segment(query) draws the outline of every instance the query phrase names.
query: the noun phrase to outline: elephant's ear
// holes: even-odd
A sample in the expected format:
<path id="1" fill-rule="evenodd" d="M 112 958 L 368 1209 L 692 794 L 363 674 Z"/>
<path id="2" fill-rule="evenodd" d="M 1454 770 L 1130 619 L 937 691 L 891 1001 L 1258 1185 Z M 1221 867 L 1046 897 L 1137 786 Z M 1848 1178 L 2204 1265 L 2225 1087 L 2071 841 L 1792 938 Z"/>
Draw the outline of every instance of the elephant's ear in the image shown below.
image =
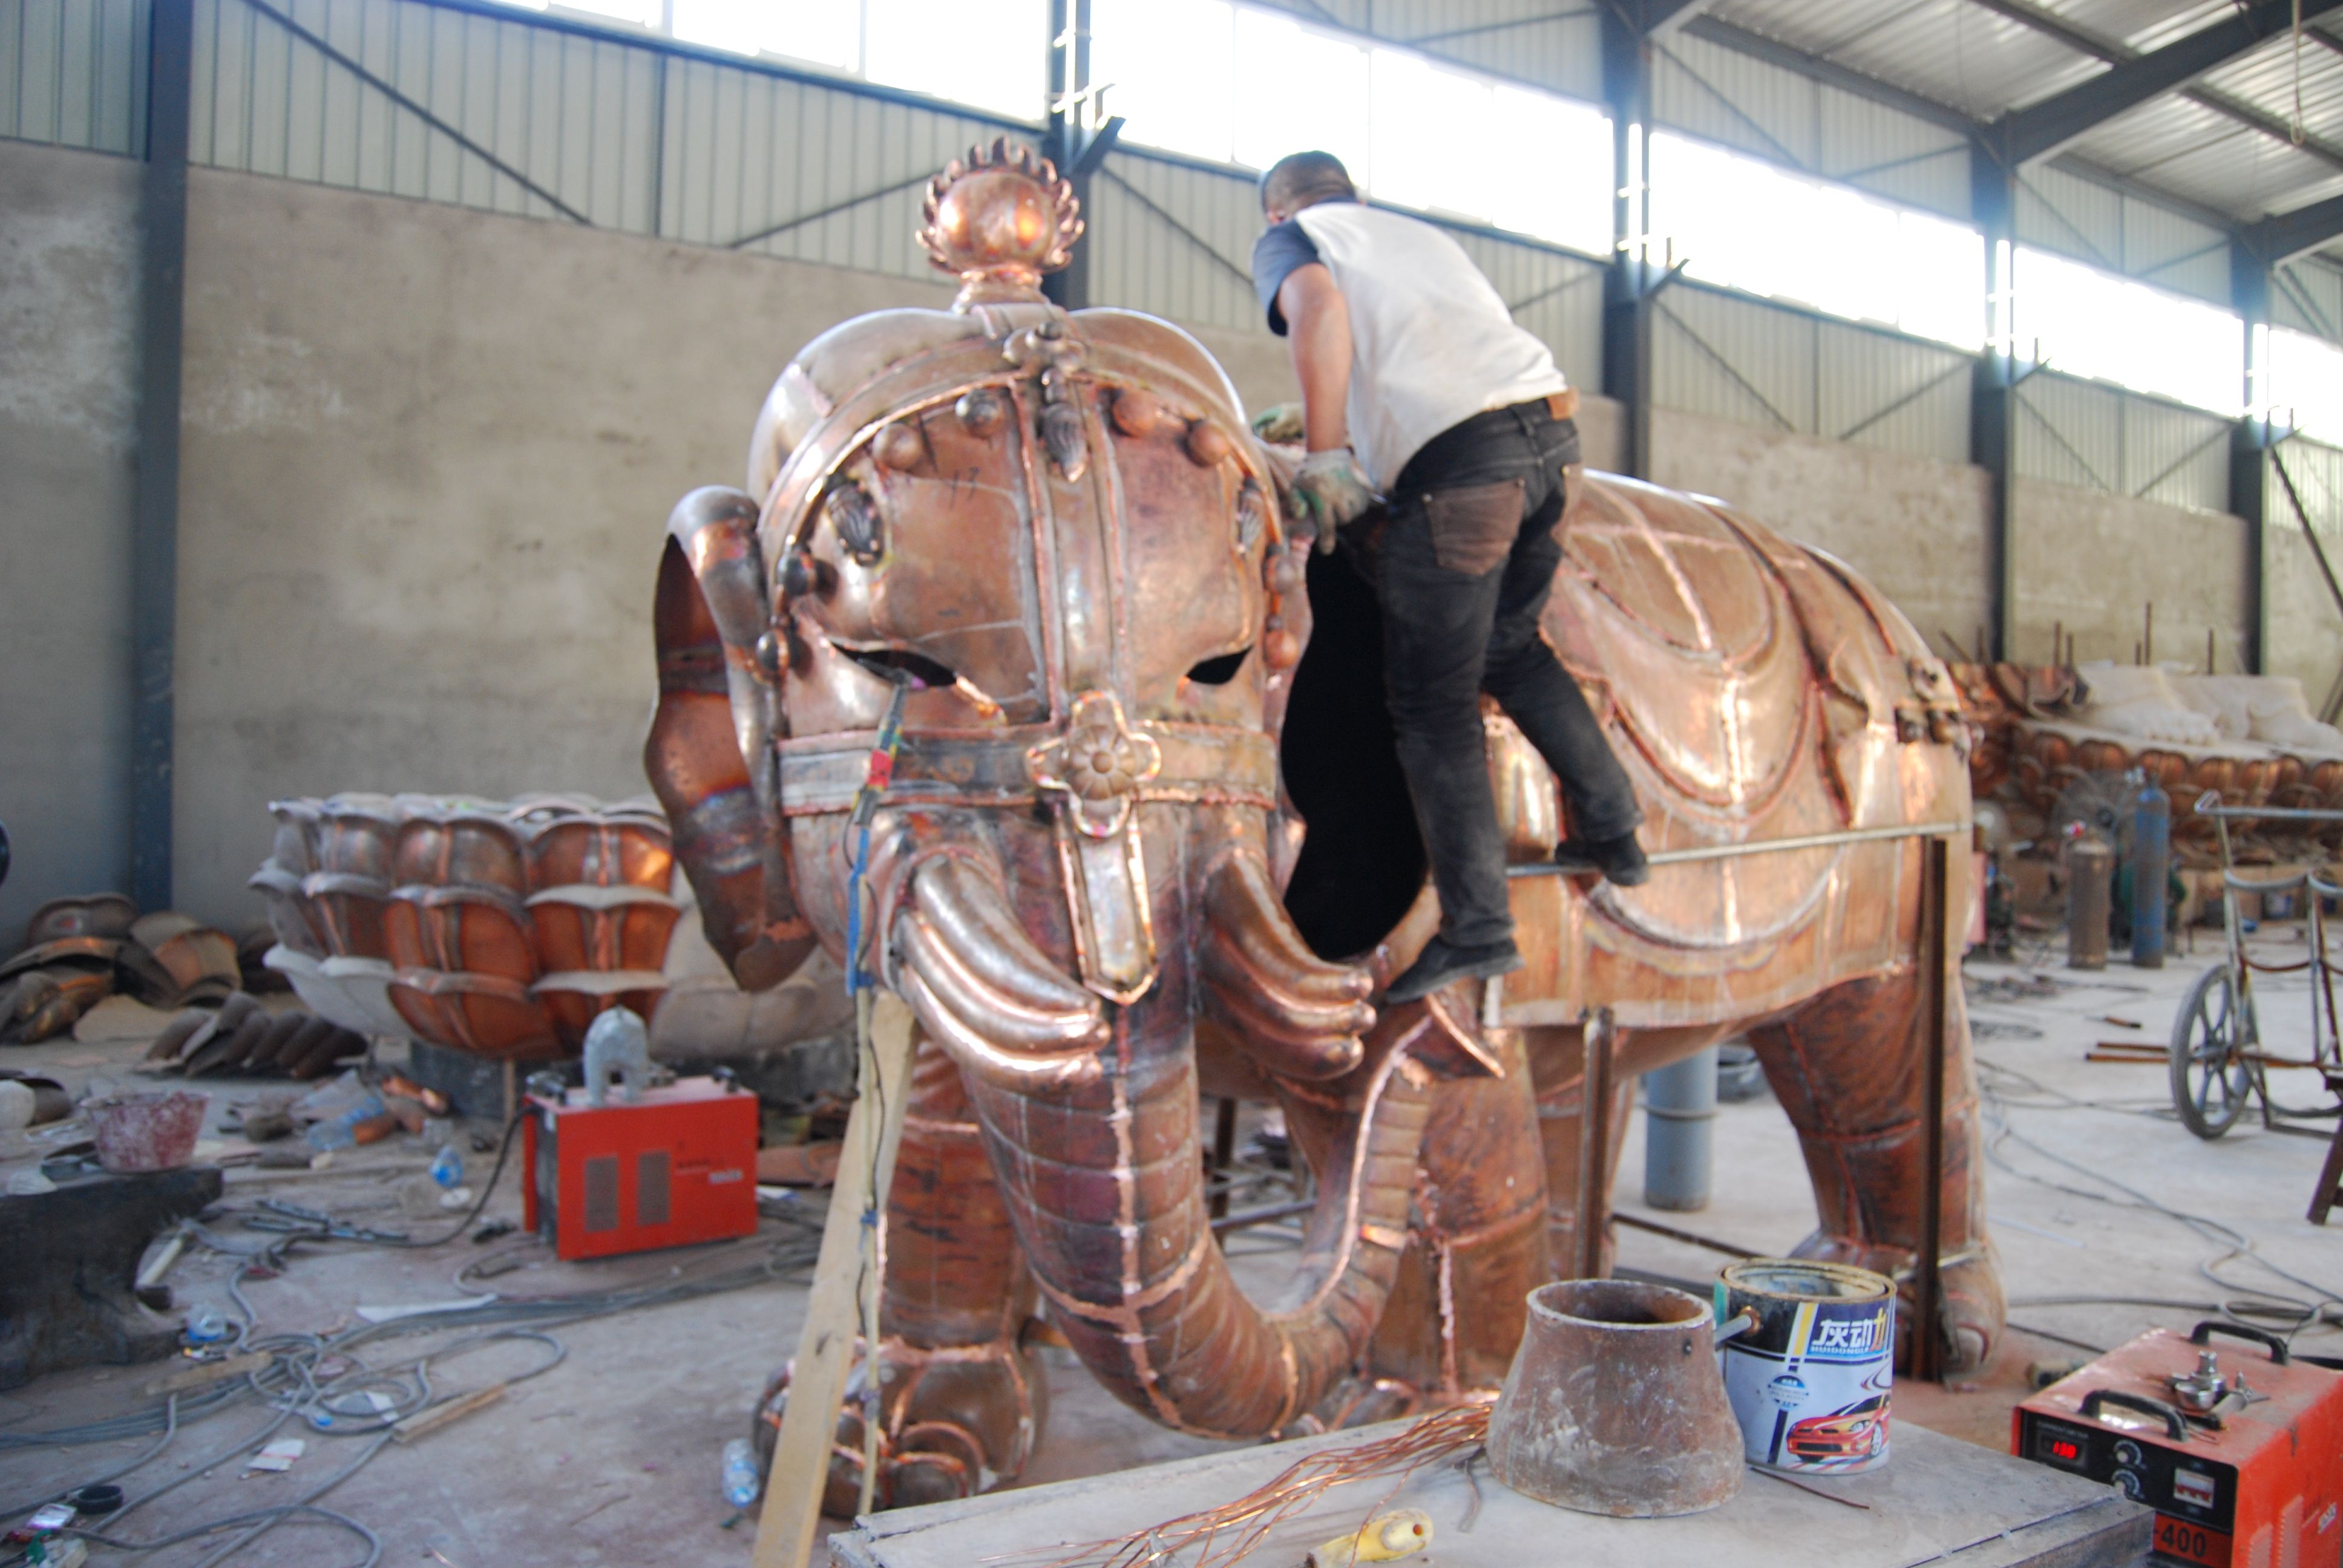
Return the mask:
<path id="1" fill-rule="evenodd" d="M 654 616 L 659 695 L 645 751 L 645 770 L 670 819 L 674 848 L 697 896 L 707 937 L 745 990 L 767 990 L 794 972 L 815 941 L 794 900 L 769 743 L 778 703 L 773 675 L 759 664 L 759 644 L 769 627 L 755 528 L 759 509 L 749 495 L 710 486 L 685 496 L 671 515 L 658 578 Z"/>

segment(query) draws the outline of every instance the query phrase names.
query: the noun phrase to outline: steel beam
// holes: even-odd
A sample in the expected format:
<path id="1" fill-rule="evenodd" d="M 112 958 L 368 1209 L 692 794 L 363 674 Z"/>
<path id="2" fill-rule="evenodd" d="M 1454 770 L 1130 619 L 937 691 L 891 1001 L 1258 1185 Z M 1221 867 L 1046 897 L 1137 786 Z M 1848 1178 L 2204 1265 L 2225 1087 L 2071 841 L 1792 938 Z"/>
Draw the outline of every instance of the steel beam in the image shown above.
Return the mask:
<path id="1" fill-rule="evenodd" d="M 2123 68 L 2150 58 L 2079 26 L 2030 0 L 1970 0 L 1973 4 L 2017 22 L 2080 53 Z M 2296 142 L 2287 124 L 2225 93 L 2200 87 L 2183 87 L 2180 95 L 2249 128 L 2337 166 L 2343 166 L 2343 149 L 2314 137 Z M 2266 0 L 2254 13 L 2286 13 L 2278 26 L 2261 34 L 2265 40 L 2291 25 L 2290 0 Z M 2332 8 L 2337 0 L 2306 0 L 2305 18 Z M 2110 79 L 2102 75 L 2076 92 Z M 2177 49 L 2190 43 L 2197 35 L 2169 47 Z M 2242 18 L 2234 16 L 2222 25 L 2231 25 Z M 2318 29 L 2305 29 L 2309 35 L 2318 36 Z"/>
<path id="2" fill-rule="evenodd" d="M 1980 144 L 1971 153 L 1972 215 L 1984 236 L 1988 270 L 1988 306 L 1995 324 L 1985 352 L 1975 362 L 1971 414 L 1971 461 L 1987 475 L 1986 583 L 1989 657 L 1996 661 L 2016 658 L 2017 590 L 2015 555 L 2015 446 L 2018 406 L 2016 363 L 2006 333 L 2016 240 L 2016 180 L 2014 167 Z"/>
<path id="3" fill-rule="evenodd" d="M 1681 29 L 1711 8 L 1715 0 L 1637 0 L 1636 8 L 1641 29 L 1647 36 L 1661 36 Z"/>
<path id="4" fill-rule="evenodd" d="M 130 821 L 131 897 L 146 911 L 168 909 L 173 905 L 176 622 L 179 519 L 179 456 L 194 0 L 154 0 L 150 21 L 147 145 L 140 193 L 140 357 L 136 508 L 132 532 L 131 588 L 132 652 Z"/>
<path id="5" fill-rule="evenodd" d="M 2335 196 L 2289 212 L 2268 217 L 2246 228 L 2239 237 L 2242 243 L 2258 256 L 2265 269 L 2343 236 L 2343 196 Z"/>

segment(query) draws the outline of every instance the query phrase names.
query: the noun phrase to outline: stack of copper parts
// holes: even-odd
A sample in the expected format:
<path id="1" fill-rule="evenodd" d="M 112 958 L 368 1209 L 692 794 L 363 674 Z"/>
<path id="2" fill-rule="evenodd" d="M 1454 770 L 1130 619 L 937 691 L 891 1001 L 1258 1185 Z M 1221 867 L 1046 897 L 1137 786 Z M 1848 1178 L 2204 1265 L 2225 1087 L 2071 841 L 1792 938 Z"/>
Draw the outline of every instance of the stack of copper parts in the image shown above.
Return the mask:
<path id="1" fill-rule="evenodd" d="M 530 796 L 508 803 L 456 798 L 348 794 L 273 803 L 277 828 L 272 854 L 249 881 L 266 900 L 277 943 L 265 961 L 287 978 L 314 1012 L 364 1034 L 403 1036 L 492 1060 L 534 1060 L 577 1054 L 593 1018 L 616 1004 L 650 1016 L 666 984 L 662 968 L 679 907 L 669 892 L 673 862 L 666 819 L 649 803 L 605 804 L 578 796 Z"/>
<path id="2" fill-rule="evenodd" d="M 148 1062 L 191 1076 L 231 1073 L 313 1079 L 367 1050 L 366 1037 L 333 1020 L 302 1010 L 272 1011 L 246 992 L 237 991 L 216 1010 L 194 1006 L 176 1015 L 153 1041 L 145 1054 Z"/>
<path id="3" fill-rule="evenodd" d="M 2066 665 L 2031 667 L 2004 662 L 1952 664 L 1965 714 L 1980 734 L 1970 754 L 1973 793 L 1979 800 L 2000 797 L 2046 816 L 2055 810 L 2061 793 L 2080 776 L 2142 769 L 2178 802 L 2193 802 L 2209 789 L 2227 806 L 2343 809 L 2343 757 L 2309 743 L 2333 737 L 2303 715 L 2294 725 L 2302 736 L 2291 741 L 2231 733 L 2207 722 L 2194 741 L 2107 729 L 2089 671 Z M 2171 825 L 2176 847 L 2212 855 L 2211 823 L 2177 810 Z M 2157 672 L 2141 675 L 2185 694 L 2193 686 L 2238 684 L 2245 677 L 2199 678 Z M 2278 703 L 2291 693 L 2273 689 L 2264 700 Z M 2343 847 L 2331 829 L 2324 841 L 2329 849 Z M 2185 703 L 2183 717 L 2206 711 Z"/>
<path id="4" fill-rule="evenodd" d="M 239 989 L 240 978 L 236 943 L 225 934 L 173 910 L 141 915 L 133 900 L 116 892 L 52 900 L 36 910 L 28 925 L 25 948 L 0 965 L 0 1043 L 30 1043 L 65 1033 L 90 1009 L 117 991 L 155 1008 L 219 1003 Z"/>

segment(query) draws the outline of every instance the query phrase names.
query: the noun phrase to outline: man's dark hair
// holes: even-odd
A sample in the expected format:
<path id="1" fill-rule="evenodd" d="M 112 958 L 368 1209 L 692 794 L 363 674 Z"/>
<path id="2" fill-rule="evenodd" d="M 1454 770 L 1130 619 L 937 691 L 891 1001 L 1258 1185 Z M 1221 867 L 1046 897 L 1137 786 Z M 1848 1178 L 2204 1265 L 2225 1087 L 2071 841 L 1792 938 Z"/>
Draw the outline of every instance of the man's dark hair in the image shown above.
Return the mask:
<path id="1" fill-rule="evenodd" d="M 1263 210 L 1275 206 L 1290 212 L 1326 200 L 1357 200 L 1358 191 L 1340 159 L 1324 151 L 1304 151 L 1282 158 L 1261 177 L 1260 195 Z"/>

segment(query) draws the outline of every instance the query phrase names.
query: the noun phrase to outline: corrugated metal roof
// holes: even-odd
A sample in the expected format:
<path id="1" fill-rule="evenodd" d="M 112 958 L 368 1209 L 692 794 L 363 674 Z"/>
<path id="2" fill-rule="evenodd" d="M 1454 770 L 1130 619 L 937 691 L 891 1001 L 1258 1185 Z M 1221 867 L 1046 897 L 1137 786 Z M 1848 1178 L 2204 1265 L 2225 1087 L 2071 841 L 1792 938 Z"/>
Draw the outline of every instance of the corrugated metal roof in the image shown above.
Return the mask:
<path id="1" fill-rule="evenodd" d="M 2108 58 L 2159 49 L 2235 14 L 2235 0 L 1718 0 L 1710 15 L 1985 121 L 2042 100 L 2109 70 Z M 2343 38 L 2329 17 L 2306 30 L 2319 36 L 2274 38 L 2178 90 L 2095 127 L 2068 148 L 2076 158 L 2187 203 L 2248 222 L 2326 198 L 2343 189 L 2343 47 L 2321 40 Z M 2186 95 L 2190 91 L 2237 106 L 2282 132 L 2297 123 L 2298 87 L 2300 127 L 2313 146 L 2302 148 Z"/>

